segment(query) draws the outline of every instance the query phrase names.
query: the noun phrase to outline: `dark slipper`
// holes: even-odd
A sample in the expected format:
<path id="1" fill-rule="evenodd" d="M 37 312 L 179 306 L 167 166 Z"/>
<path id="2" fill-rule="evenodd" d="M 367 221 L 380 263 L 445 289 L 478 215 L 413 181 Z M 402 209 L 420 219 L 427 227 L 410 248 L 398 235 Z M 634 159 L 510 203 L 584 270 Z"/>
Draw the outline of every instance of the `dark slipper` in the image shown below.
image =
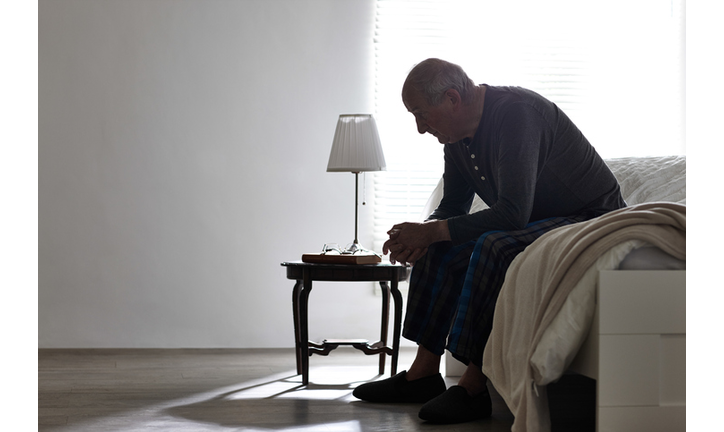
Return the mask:
<path id="1" fill-rule="evenodd" d="M 364 401 L 382 403 L 423 403 L 428 401 L 445 392 L 446 386 L 443 378 L 439 373 L 431 376 L 411 381 L 406 381 L 406 371 L 403 371 L 388 379 L 363 384 L 355 388 L 353 392 L 354 396 Z"/>
<path id="2" fill-rule="evenodd" d="M 492 414 L 492 404 L 489 392 L 486 390 L 480 394 L 474 397 L 469 396 L 465 388 L 457 385 L 451 387 L 444 393 L 426 403 L 421 409 L 419 413 L 420 418 L 432 423 L 444 424 L 461 423 L 488 417 Z"/>

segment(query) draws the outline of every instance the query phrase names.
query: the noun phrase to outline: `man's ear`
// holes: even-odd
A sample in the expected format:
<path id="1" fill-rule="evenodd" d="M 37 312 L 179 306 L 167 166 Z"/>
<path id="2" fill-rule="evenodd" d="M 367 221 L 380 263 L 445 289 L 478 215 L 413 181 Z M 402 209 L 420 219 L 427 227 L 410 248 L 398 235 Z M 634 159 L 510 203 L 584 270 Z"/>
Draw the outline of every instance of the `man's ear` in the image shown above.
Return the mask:
<path id="1" fill-rule="evenodd" d="M 458 91 L 454 89 L 448 89 L 445 93 L 446 100 L 450 102 L 454 110 L 462 104 L 461 97 Z"/>

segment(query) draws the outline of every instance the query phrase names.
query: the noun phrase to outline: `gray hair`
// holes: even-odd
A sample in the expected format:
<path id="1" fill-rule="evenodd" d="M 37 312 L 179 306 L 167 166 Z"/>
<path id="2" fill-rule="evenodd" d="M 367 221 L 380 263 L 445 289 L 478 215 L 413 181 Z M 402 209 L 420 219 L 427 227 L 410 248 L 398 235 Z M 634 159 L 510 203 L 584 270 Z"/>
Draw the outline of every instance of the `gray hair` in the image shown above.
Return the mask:
<path id="1" fill-rule="evenodd" d="M 460 94 L 462 102 L 466 103 L 470 101 L 475 85 L 460 66 L 446 61 L 434 58 L 429 58 L 414 66 L 408 75 L 403 86 L 402 95 L 404 100 L 406 94 L 412 89 L 418 91 L 424 98 L 428 104 L 435 106 L 441 103 L 445 92 L 450 89 L 454 89 Z"/>

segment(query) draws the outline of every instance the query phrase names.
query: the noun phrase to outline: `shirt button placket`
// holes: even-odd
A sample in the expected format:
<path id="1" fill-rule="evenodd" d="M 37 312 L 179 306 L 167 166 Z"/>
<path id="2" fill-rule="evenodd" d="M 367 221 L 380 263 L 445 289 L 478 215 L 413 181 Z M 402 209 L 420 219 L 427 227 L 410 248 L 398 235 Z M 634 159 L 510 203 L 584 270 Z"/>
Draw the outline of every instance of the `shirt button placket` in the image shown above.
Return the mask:
<path id="1" fill-rule="evenodd" d="M 475 159 L 475 154 L 472 154 L 470 155 L 471 159 Z M 479 167 L 478 166 L 474 166 L 474 168 L 477 172 L 479 169 Z M 485 177 L 484 176 L 480 176 L 481 180 L 485 181 Z"/>

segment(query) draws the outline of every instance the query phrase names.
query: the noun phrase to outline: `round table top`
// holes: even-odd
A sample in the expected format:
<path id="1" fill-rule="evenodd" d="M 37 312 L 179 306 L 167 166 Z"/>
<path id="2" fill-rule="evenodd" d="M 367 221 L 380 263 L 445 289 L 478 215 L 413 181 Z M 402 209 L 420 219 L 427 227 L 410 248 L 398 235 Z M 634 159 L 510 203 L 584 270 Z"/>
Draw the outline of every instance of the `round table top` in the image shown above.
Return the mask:
<path id="1" fill-rule="evenodd" d="M 319 263 L 308 263 L 300 261 L 291 261 L 289 262 L 282 262 L 281 265 L 287 268 L 287 279 L 299 280 L 303 279 L 305 270 L 309 272 L 309 276 L 312 280 L 335 281 L 388 281 L 394 279 L 401 281 L 408 279 L 412 267 L 400 264 L 392 264 L 388 262 L 384 262 L 372 264 L 341 264 Z"/>

